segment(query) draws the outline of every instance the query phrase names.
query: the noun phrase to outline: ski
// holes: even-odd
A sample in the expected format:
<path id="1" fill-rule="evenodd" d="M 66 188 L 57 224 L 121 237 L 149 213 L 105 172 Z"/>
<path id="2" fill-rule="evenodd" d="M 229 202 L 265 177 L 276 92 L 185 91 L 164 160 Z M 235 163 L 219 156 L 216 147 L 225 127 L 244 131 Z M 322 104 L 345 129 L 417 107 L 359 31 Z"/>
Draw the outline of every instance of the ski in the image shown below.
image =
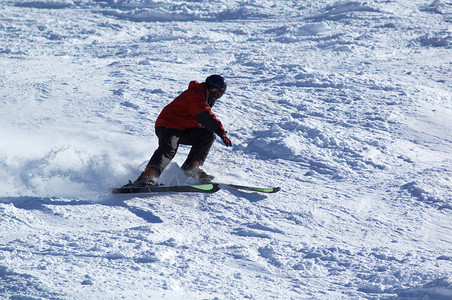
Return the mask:
<path id="1" fill-rule="evenodd" d="M 243 190 L 254 192 L 267 193 L 276 193 L 282 189 L 279 187 L 272 187 L 268 188 L 264 187 L 258 187 L 238 185 L 234 184 L 220 183 L 201 183 L 199 184 L 189 185 L 173 186 L 157 185 L 153 185 L 142 187 L 136 187 L 126 186 L 119 188 L 112 189 L 111 192 L 114 194 L 124 194 L 147 193 L 177 193 L 181 192 L 190 193 L 213 193 L 218 191 L 222 186 L 232 188 L 232 189 Z"/>
<path id="2" fill-rule="evenodd" d="M 172 193 L 172 192 L 176 193 L 180 192 L 193 193 L 213 193 L 218 191 L 222 187 L 218 184 L 214 183 L 209 183 L 207 184 L 189 185 L 173 186 L 157 185 L 153 186 L 153 185 L 142 187 L 124 187 L 112 189 L 111 192 L 114 194 L 124 194 L 145 193 Z"/>
<path id="3" fill-rule="evenodd" d="M 256 192 L 267 193 L 275 193 L 281 190 L 281 188 L 279 187 L 274 187 L 268 188 L 258 187 L 246 186 L 231 184 L 220 183 L 219 182 L 220 186 L 224 186 L 235 189 L 240 190 L 244 190 Z"/>

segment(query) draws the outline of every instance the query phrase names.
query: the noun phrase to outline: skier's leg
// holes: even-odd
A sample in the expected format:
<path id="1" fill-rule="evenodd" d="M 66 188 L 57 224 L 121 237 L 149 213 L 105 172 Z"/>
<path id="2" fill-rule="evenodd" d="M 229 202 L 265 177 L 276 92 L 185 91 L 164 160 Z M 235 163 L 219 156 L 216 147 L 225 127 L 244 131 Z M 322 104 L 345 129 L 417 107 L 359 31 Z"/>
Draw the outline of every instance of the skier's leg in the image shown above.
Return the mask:
<path id="1" fill-rule="evenodd" d="M 211 131 L 205 128 L 192 128 L 184 131 L 180 137 L 179 144 L 190 145 L 192 146 L 187 158 L 183 165 L 183 166 L 193 161 L 197 162 L 198 166 L 202 166 L 207 157 L 209 152 L 212 145 L 215 140 L 215 134 Z"/>
<path id="2" fill-rule="evenodd" d="M 182 144 L 191 145 L 192 147 L 190 151 L 186 160 L 181 167 L 184 171 L 187 176 L 200 180 L 205 181 L 210 181 L 214 179 L 214 177 L 205 173 L 199 166 L 202 166 L 209 152 L 212 145 L 215 140 L 215 134 L 211 131 L 207 129 L 203 128 L 192 128 L 194 129 L 185 130 L 178 143 Z"/>
<path id="3" fill-rule="evenodd" d="M 146 169 L 152 168 L 156 173 L 157 177 L 160 176 L 163 171 L 171 161 L 177 153 L 179 142 L 179 137 L 182 131 L 175 129 L 168 128 L 164 127 L 156 127 L 156 134 L 159 139 L 159 145 L 147 165 Z"/>

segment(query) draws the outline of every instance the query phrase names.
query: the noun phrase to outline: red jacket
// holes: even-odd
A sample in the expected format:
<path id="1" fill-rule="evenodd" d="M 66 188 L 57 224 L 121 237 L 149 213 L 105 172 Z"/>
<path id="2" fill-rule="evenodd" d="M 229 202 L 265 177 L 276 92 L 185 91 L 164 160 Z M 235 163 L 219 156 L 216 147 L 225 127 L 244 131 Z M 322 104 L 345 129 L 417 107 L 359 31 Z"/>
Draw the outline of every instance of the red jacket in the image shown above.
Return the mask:
<path id="1" fill-rule="evenodd" d="M 159 126 L 183 130 L 190 128 L 201 127 L 206 127 L 220 136 L 224 133 L 224 129 L 221 123 L 213 113 L 210 107 L 207 103 L 207 90 L 204 83 L 199 83 L 196 81 L 191 81 L 188 88 L 170 103 L 164 107 L 157 119 L 154 127 L 159 127 Z"/>

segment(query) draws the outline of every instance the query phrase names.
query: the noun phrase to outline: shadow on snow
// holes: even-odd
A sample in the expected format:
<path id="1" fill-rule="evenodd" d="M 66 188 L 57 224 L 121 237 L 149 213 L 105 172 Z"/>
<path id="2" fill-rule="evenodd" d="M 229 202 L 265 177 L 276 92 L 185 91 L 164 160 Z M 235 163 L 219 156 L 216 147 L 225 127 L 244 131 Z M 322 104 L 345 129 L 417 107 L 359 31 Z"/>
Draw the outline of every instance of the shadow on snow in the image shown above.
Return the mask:
<path id="1" fill-rule="evenodd" d="M 0 203 L 11 204 L 20 209 L 31 210 L 36 210 L 41 211 L 45 213 L 52 213 L 52 210 L 45 205 L 66 206 L 91 205 L 103 205 L 115 207 L 123 207 L 127 209 L 138 217 L 149 223 L 161 223 L 163 222 L 160 218 L 149 211 L 143 210 L 139 208 L 127 205 L 124 201 L 126 199 L 120 199 L 116 198 L 105 201 L 99 202 L 87 200 L 65 200 L 52 198 L 30 197 L 25 196 L 21 197 L 0 197 Z"/>

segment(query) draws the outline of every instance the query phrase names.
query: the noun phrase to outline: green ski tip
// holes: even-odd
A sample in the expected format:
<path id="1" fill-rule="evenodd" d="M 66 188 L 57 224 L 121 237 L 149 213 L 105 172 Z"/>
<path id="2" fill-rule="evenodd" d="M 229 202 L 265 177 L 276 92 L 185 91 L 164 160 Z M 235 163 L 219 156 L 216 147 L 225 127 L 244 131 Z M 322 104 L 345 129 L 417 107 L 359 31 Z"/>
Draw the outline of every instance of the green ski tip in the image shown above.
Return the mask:
<path id="1" fill-rule="evenodd" d="M 200 190 L 207 191 L 212 190 L 214 189 L 214 185 L 212 184 L 201 184 L 199 185 L 192 185 L 192 187 Z"/>
<path id="2" fill-rule="evenodd" d="M 258 187 L 246 186 L 231 184 L 221 184 L 223 185 L 232 188 L 240 190 L 244 190 L 257 192 L 268 193 L 275 193 L 281 190 L 281 188 L 280 187 L 266 188 Z"/>

